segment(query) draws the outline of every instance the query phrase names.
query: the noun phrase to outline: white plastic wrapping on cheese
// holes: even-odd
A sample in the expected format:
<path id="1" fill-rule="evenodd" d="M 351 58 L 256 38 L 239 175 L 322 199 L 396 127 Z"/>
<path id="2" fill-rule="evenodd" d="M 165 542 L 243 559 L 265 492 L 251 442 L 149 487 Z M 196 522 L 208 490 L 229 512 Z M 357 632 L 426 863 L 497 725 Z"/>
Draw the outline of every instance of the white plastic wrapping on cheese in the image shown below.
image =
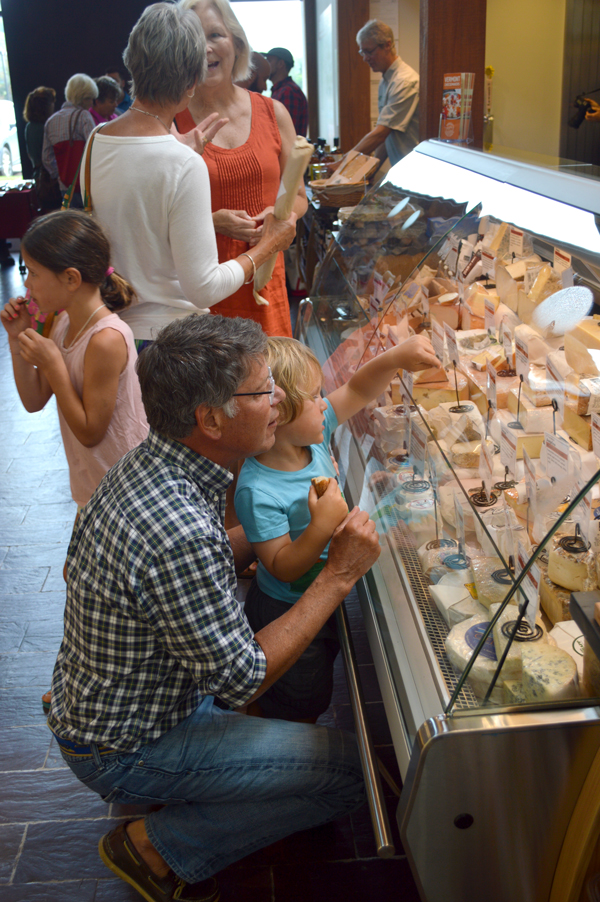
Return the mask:
<path id="1" fill-rule="evenodd" d="M 471 562 L 478 599 L 488 610 L 493 604 L 503 602 L 513 583 L 512 579 L 506 570 L 500 558 L 496 557 L 476 557 Z M 510 602 L 516 609 L 517 599 L 514 595 Z"/>

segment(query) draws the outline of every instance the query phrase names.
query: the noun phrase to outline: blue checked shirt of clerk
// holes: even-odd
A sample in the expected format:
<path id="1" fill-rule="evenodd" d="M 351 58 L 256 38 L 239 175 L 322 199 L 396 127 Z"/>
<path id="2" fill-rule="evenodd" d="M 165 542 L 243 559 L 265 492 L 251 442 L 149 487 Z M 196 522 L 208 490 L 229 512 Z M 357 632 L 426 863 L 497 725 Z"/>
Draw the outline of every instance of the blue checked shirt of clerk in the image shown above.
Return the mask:
<path id="1" fill-rule="evenodd" d="M 148 438 L 110 470 L 84 509 L 74 531 L 67 558 L 68 582 L 64 637 L 53 673 L 50 727 L 58 736 L 83 744 L 94 742 L 119 750 L 133 750 L 168 731 L 192 713 L 205 695 L 215 695 L 234 706 L 243 705 L 259 687 L 266 674 L 266 659 L 235 597 L 236 581 L 232 551 L 224 526 L 225 492 L 232 478 L 231 473 L 177 442 L 168 440 L 151 429 Z"/>

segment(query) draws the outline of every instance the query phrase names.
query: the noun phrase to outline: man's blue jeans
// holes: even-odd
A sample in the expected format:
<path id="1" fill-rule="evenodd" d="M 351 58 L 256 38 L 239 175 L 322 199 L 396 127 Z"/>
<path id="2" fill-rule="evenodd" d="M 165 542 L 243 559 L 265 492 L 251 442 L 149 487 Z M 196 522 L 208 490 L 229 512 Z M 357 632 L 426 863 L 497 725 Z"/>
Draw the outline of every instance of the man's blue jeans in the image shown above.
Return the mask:
<path id="1" fill-rule="evenodd" d="M 81 760 L 62 754 L 76 776 L 108 802 L 141 804 L 164 803 L 165 807 L 144 817 L 150 841 L 177 875 L 191 883 L 200 881 L 254 851 L 296 831 L 308 829 L 355 810 L 364 802 L 363 776 L 354 735 L 324 727 L 253 717 L 221 710 L 207 696 L 196 712 L 167 734 L 132 753 L 114 753 Z"/>

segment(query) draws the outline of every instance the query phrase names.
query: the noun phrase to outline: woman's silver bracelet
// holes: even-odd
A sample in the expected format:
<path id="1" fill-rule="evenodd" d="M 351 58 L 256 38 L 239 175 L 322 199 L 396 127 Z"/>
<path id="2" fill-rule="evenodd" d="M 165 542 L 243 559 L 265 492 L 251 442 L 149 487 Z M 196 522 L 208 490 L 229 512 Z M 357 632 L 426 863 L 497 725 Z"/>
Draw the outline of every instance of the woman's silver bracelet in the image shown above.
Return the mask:
<path id="1" fill-rule="evenodd" d="M 253 269 L 251 277 L 244 282 L 245 285 L 252 283 L 254 281 L 256 274 L 256 265 L 254 260 L 251 255 L 243 251 L 239 256 L 245 256 L 251 261 Z"/>

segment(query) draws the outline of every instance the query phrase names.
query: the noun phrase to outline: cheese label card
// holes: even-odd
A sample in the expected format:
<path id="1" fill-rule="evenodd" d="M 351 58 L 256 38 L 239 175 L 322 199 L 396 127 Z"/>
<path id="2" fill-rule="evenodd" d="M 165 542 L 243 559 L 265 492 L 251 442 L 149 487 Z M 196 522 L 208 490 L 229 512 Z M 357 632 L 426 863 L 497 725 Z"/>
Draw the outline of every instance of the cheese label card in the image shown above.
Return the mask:
<path id="1" fill-rule="evenodd" d="M 538 566 L 534 563 L 525 577 L 520 589 L 527 599 L 528 603 L 526 607 L 524 616 L 533 632 L 535 632 L 536 626 L 536 621 L 539 611 L 539 590 L 541 574 Z M 525 567 L 529 560 L 530 554 L 525 548 L 519 540 L 517 546 L 516 563 L 515 570 L 518 577 Z M 522 604 L 520 603 L 519 607 L 522 612 Z"/>
<path id="2" fill-rule="evenodd" d="M 462 240 L 460 247 L 460 253 L 457 266 L 458 271 L 462 273 L 462 272 L 470 261 L 474 250 L 473 246 L 468 240 Z"/>
<path id="3" fill-rule="evenodd" d="M 458 490 L 454 496 L 454 502 L 456 526 L 456 540 L 463 550 L 465 546 L 465 537 L 464 514 L 462 506 L 459 499 Z"/>
<path id="4" fill-rule="evenodd" d="M 481 254 L 481 259 L 483 272 L 495 280 L 496 258 L 494 253 L 488 249 L 483 248 Z"/>
<path id="5" fill-rule="evenodd" d="M 497 373 L 495 369 L 488 360 L 486 365 L 487 377 L 487 399 L 491 404 L 493 409 L 497 410 L 497 384 L 496 386 Z"/>
<path id="6" fill-rule="evenodd" d="M 409 408 L 413 403 L 412 397 L 413 387 L 413 373 L 404 370 L 400 384 L 400 390 L 404 402 Z"/>
<path id="7" fill-rule="evenodd" d="M 434 319 L 432 322 L 432 344 L 435 354 L 442 364 L 444 359 L 444 331 L 442 325 L 438 320 Z"/>
<path id="8" fill-rule="evenodd" d="M 589 541 L 589 534 L 591 514 L 591 492 L 590 490 L 572 512 L 572 517 L 574 521 L 579 523 L 581 533 L 587 544 Z M 579 479 L 575 484 L 573 493 L 577 494 L 583 489 L 586 483 L 585 479 Z"/>
<path id="9" fill-rule="evenodd" d="M 444 332 L 445 334 L 448 352 L 450 362 L 458 366 L 459 362 L 459 355 L 455 330 L 450 327 L 447 323 L 444 323 Z"/>
<path id="10" fill-rule="evenodd" d="M 522 337 L 517 337 L 515 334 L 515 346 L 516 368 L 517 375 L 525 381 L 527 381 L 529 374 L 529 367 L 528 344 L 526 340 Z"/>
<path id="11" fill-rule="evenodd" d="M 455 236 L 451 236 L 450 241 L 450 249 L 445 261 L 451 272 L 456 273 L 456 269 L 458 260 L 458 240 Z"/>
<path id="12" fill-rule="evenodd" d="M 545 432 L 545 438 L 546 454 L 547 462 L 546 469 L 547 475 L 551 478 L 559 479 L 567 475 L 569 471 L 569 444 L 565 438 Z"/>
<path id="13" fill-rule="evenodd" d="M 501 330 L 502 344 L 506 358 L 510 366 L 512 366 L 513 348 L 513 338 L 512 331 L 509 324 L 503 319 Z"/>
<path id="14" fill-rule="evenodd" d="M 416 474 L 417 470 L 422 476 L 424 472 L 424 461 L 426 460 L 427 448 L 427 443 L 426 436 L 422 428 L 413 420 L 411 420 L 410 453 L 413 459 L 413 467 Z"/>
<path id="15" fill-rule="evenodd" d="M 515 434 L 505 423 L 501 423 L 501 446 L 500 455 L 503 466 L 508 467 L 510 476 L 514 479 L 516 478 L 517 446 L 517 438 Z"/>
<path id="16" fill-rule="evenodd" d="M 423 313 L 426 319 L 428 318 L 429 314 L 429 290 L 426 286 L 422 286 L 421 293 L 422 298 L 421 303 Z"/>
<path id="17" fill-rule="evenodd" d="M 596 457 L 600 458 L 600 415 L 596 413 L 592 413 L 591 428 L 593 446 L 593 450 Z"/>
<path id="18" fill-rule="evenodd" d="M 546 371 L 551 381 L 547 383 L 547 391 L 551 400 L 556 399 L 558 406 L 561 421 L 564 417 L 564 391 L 562 379 L 560 375 L 554 367 L 549 355 L 546 358 Z"/>
<path id="19" fill-rule="evenodd" d="M 537 514 L 536 479 L 535 468 L 525 448 L 523 450 L 523 458 L 525 475 L 526 491 L 527 497 L 529 501 L 529 522 L 532 523 Z"/>
<path id="20" fill-rule="evenodd" d="M 519 257 L 523 257 L 524 251 L 523 247 L 524 241 L 524 232 L 512 226 L 509 233 L 509 252 L 514 254 Z"/>
<path id="21" fill-rule="evenodd" d="M 486 297 L 484 302 L 485 318 L 485 329 L 488 334 L 493 337 L 495 333 L 495 307 L 492 298 Z"/>
<path id="22" fill-rule="evenodd" d="M 562 285 L 563 288 L 568 288 L 573 287 L 574 283 L 574 277 L 573 268 L 569 267 L 563 271 L 561 275 Z"/>
<path id="23" fill-rule="evenodd" d="M 571 266 L 571 255 L 565 251 L 555 248 L 554 251 L 554 255 L 553 268 L 559 272 L 569 269 Z"/>
<path id="24" fill-rule="evenodd" d="M 464 303 L 464 290 L 465 288 L 464 283 L 461 278 L 459 278 L 458 283 L 458 287 L 459 303 L 462 304 Z"/>
<path id="25" fill-rule="evenodd" d="M 479 468 L 479 473 L 484 483 L 488 498 L 491 494 L 493 484 L 493 461 L 489 446 L 487 441 L 482 441 Z"/>
<path id="26" fill-rule="evenodd" d="M 375 310 L 379 309 L 387 292 L 387 286 L 382 276 L 375 270 L 373 284 L 373 293 L 371 297 L 371 307 Z"/>

